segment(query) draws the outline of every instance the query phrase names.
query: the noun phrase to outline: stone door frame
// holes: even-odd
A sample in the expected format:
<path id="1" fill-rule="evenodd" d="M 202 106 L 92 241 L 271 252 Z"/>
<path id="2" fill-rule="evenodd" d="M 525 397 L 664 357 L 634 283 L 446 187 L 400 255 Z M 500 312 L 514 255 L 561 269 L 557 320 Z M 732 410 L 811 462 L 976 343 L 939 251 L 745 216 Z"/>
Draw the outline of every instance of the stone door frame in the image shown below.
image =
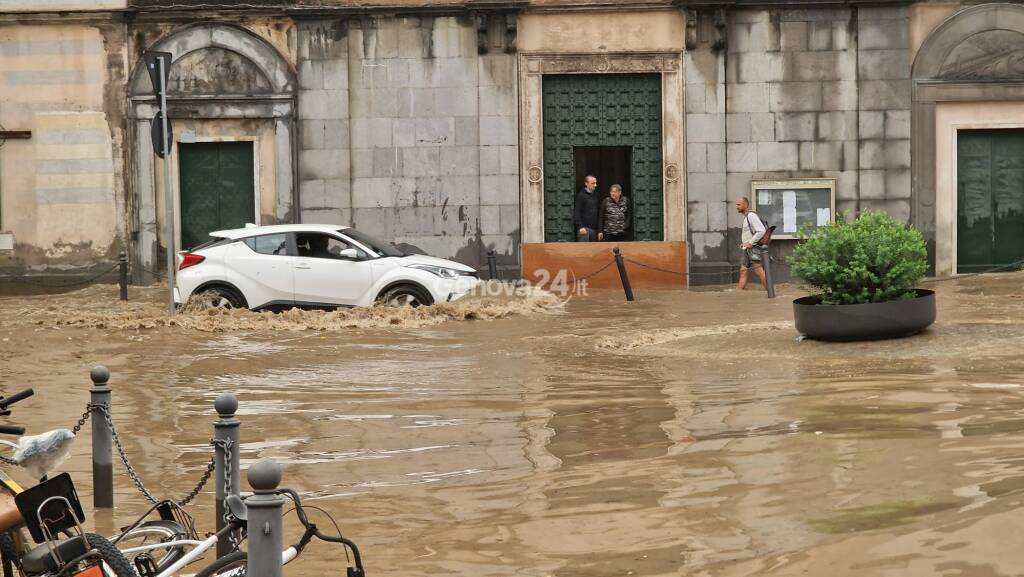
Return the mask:
<path id="1" fill-rule="evenodd" d="M 236 52 L 256 65 L 271 83 L 274 93 L 257 95 L 179 96 L 168 95 L 167 101 L 170 120 L 265 120 L 273 123 L 277 201 L 276 213 L 279 218 L 285 218 L 297 208 L 295 119 L 297 115 L 296 75 L 281 54 L 267 42 L 246 29 L 225 23 L 201 23 L 175 29 L 147 49 L 172 52 L 172 64 L 193 51 L 214 47 Z M 159 242 L 164 230 L 158 230 L 157 205 L 157 158 L 153 152 L 150 135 L 153 119 L 158 109 L 156 99 L 150 91 L 145 65 L 140 58 L 129 77 L 128 131 L 131 178 L 130 202 L 133 208 L 129 225 L 136 234 L 131 259 L 145 269 L 156 270 L 160 261 Z M 176 217 L 180 219 L 177 146 L 172 144 L 170 163 L 173 182 L 173 201 Z M 259 141 L 254 136 L 254 166 L 259 168 Z M 174 246 L 180 246 L 180 223 L 175 222 Z M 260 183 L 256 172 L 257 214 L 260 210 Z M 181 134 L 175 134 L 175 145 Z"/>
<path id="2" fill-rule="evenodd" d="M 686 241 L 686 227 L 685 166 L 685 135 L 683 91 L 683 52 L 632 52 L 628 53 L 519 53 L 520 112 L 519 116 L 521 217 L 522 243 L 543 243 L 545 238 L 544 223 L 544 207 L 542 80 L 545 74 L 588 74 L 659 73 L 662 80 L 663 232 L 665 241 Z"/>
<path id="3" fill-rule="evenodd" d="M 911 127 L 912 187 L 911 223 L 921 230 L 928 242 L 929 256 L 936 275 L 956 274 L 955 249 L 956 210 L 955 169 L 957 160 L 954 134 L 951 149 L 948 141 L 949 135 L 938 135 L 937 130 L 949 130 L 949 126 L 938 127 L 936 111 L 945 103 L 1024 102 L 1024 81 L 1017 79 L 986 79 L 942 78 L 942 69 L 950 53 L 962 43 L 976 34 L 994 30 L 1010 30 L 1024 34 L 1024 6 L 1009 4 L 983 4 L 966 8 L 953 14 L 932 32 L 921 45 L 912 68 L 913 95 Z M 955 128 L 1008 127 L 961 118 Z"/>

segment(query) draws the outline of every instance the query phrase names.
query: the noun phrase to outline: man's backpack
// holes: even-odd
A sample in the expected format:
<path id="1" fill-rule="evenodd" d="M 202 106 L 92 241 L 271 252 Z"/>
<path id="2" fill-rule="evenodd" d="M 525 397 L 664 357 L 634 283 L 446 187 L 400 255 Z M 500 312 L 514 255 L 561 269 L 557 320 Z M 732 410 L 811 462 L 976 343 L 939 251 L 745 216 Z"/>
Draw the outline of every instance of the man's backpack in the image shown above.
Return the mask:
<path id="1" fill-rule="evenodd" d="M 765 232 L 759 240 L 758 245 L 766 248 L 770 243 L 772 235 L 777 226 L 770 226 L 755 213 L 765 228 Z M 751 234 L 756 234 L 749 221 L 749 212 L 745 217 L 746 223 Z"/>

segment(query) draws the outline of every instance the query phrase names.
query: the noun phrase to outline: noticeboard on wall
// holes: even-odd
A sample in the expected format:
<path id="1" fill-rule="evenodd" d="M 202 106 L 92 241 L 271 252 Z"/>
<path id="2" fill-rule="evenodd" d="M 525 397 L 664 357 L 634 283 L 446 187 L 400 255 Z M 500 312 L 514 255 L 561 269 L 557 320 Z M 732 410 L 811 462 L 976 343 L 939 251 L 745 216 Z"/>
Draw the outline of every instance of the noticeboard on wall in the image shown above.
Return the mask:
<path id="1" fill-rule="evenodd" d="M 751 187 L 751 201 L 753 211 L 770 226 L 776 226 L 772 239 L 797 239 L 797 233 L 802 231 L 809 232 L 834 221 L 836 180 L 831 178 L 808 179 L 753 180 Z"/>

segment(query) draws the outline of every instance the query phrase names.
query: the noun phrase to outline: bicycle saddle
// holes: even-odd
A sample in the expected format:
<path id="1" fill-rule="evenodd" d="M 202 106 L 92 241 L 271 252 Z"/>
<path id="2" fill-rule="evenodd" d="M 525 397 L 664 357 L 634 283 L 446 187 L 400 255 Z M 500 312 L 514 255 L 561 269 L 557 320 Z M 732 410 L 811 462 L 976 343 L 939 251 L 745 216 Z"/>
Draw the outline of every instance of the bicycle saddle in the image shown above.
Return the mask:
<path id="1" fill-rule="evenodd" d="M 230 516 L 243 523 L 247 523 L 247 508 L 243 500 L 237 495 L 231 494 L 225 499 L 225 503 L 228 508 Z"/>
<path id="2" fill-rule="evenodd" d="M 50 545 L 44 544 L 35 547 L 28 551 L 22 558 L 22 566 L 27 574 L 42 574 L 58 570 L 60 567 L 51 553 Z M 78 536 L 57 541 L 53 546 L 59 558 L 66 562 L 84 555 L 90 549 L 84 538 Z"/>

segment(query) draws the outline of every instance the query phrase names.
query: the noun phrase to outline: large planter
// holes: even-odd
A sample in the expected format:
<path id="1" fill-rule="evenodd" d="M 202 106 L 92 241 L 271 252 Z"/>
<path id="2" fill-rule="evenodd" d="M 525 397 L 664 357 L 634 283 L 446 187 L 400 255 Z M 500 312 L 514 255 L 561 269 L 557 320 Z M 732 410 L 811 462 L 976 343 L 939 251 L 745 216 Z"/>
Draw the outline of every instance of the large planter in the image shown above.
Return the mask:
<path id="1" fill-rule="evenodd" d="M 797 331 L 810 338 L 833 341 L 847 341 L 891 338 L 910 335 L 922 331 L 934 322 L 936 317 L 935 292 L 925 289 L 915 289 L 917 297 L 912 299 L 877 303 L 832 305 L 821 305 L 819 296 L 808 296 L 794 300 L 794 318 Z"/>

